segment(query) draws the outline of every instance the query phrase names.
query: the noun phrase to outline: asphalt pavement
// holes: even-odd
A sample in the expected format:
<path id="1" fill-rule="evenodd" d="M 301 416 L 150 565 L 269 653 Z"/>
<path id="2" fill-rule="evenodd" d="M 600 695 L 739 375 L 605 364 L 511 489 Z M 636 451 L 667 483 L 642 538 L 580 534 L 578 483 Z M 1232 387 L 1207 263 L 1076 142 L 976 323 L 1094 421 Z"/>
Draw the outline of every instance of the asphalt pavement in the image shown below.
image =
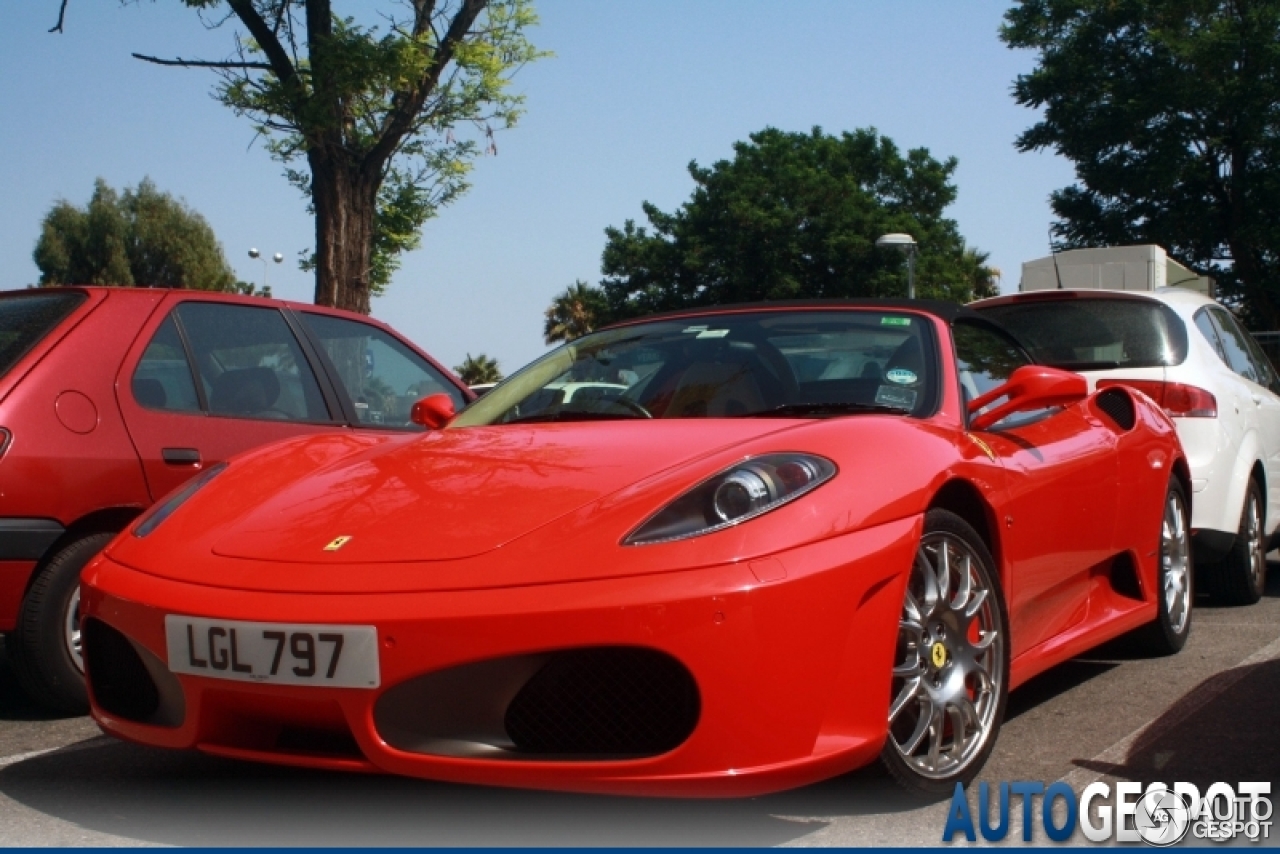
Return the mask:
<path id="1" fill-rule="evenodd" d="M 104 736 L 89 718 L 52 718 L 41 714 L 22 698 L 0 656 L 0 845 L 347 845 L 351 846 L 666 845 L 710 846 L 939 845 L 950 801 L 924 804 L 900 791 L 877 766 L 784 794 L 738 800 L 643 799 L 546 793 L 271 767 L 125 744 Z M 1256 606 L 1229 609 L 1197 602 L 1190 641 L 1178 656 L 1151 659 L 1123 639 L 1056 668 L 1011 694 L 1005 725 L 982 778 L 989 781 L 1067 781 L 1077 793 L 1092 781 L 1187 781 L 1204 791 L 1214 781 L 1271 780 L 1273 803 L 1280 800 L 1280 566 L 1272 563 L 1267 594 Z M 1019 844 L 1020 812 L 1016 806 L 1007 844 Z M 1280 825 L 1266 844 L 1280 843 Z M 1037 826 L 1035 841 L 1047 842 Z"/>

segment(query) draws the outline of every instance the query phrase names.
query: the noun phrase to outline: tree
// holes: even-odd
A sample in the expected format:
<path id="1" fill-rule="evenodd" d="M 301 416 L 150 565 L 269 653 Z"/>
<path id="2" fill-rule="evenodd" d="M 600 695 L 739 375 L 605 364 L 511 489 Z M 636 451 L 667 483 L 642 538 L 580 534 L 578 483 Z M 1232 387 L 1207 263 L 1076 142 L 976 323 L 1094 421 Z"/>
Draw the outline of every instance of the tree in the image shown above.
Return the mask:
<path id="1" fill-rule="evenodd" d="M 1280 329 L 1280 0 L 1026 0 L 1007 12 L 1001 36 L 1010 47 L 1039 51 L 1036 69 L 1016 79 L 1013 94 L 1019 104 L 1043 110 L 1043 118 L 1016 139 L 1020 151 L 1052 149 L 1074 162 L 1078 183 L 1051 194 L 1058 249 L 1156 242 L 1197 273 L 1215 275 L 1222 295 L 1254 326 Z"/>
<path id="2" fill-rule="evenodd" d="M 148 178 L 140 182 L 136 190 L 126 189 L 122 196 L 98 178 L 90 201 L 84 209 L 59 200 L 45 217 L 33 256 L 41 275 L 41 286 L 70 284 L 135 285 L 220 291 L 254 292 L 252 287 L 237 282 L 214 234 L 202 216 L 171 195 L 159 191 Z"/>
<path id="3" fill-rule="evenodd" d="M 454 367 L 454 371 L 465 384 L 472 385 L 487 383 L 496 383 L 503 379 L 497 360 L 482 354 L 474 356 L 467 352 L 463 363 Z"/>
<path id="4" fill-rule="evenodd" d="M 564 341 L 570 341 L 594 331 L 607 311 L 607 305 L 601 292 L 584 281 L 578 280 L 563 292 L 557 295 L 545 312 L 544 339 L 547 344 Z"/>
<path id="5" fill-rule="evenodd" d="M 214 95 L 238 115 L 249 117 L 271 154 L 285 165 L 285 176 L 308 197 L 316 228 L 316 251 L 306 267 L 316 272 L 315 303 L 369 313 L 370 297 L 386 287 L 402 252 L 418 247 L 423 223 L 468 189 L 467 174 L 482 145 L 494 154 L 493 126 L 514 126 L 523 98 L 508 91 L 512 72 L 541 55 L 523 36 L 536 21 L 530 0 L 411 0 L 401 12 L 381 14 L 374 25 L 333 13 L 330 0 L 183 0 L 211 29 L 238 22 L 232 56 L 220 61 L 169 59 L 134 53 L 137 58 L 163 65 L 214 69 L 222 78 Z"/>
<path id="6" fill-rule="evenodd" d="M 769 127 L 734 145 L 734 158 L 703 168 L 692 162 L 688 168 L 695 185 L 693 196 L 674 213 L 663 213 L 650 203 L 642 205 L 650 227 L 638 227 L 629 219 L 621 229 L 607 228 L 601 286 L 609 320 L 683 307 L 759 300 L 906 296 L 905 261 L 900 253 L 875 248 L 875 239 L 888 232 L 910 232 L 918 242 L 917 295 L 963 301 L 970 299 L 985 255 L 967 251 L 954 222 L 941 215 L 957 194 L 950 180 L 956 166 L 955 157 L 939 163 L 923 147 L 901 154 L 894 143 L 870 128 L 831 137 L 815 127 L 810 133 L 788 133 Z"/>

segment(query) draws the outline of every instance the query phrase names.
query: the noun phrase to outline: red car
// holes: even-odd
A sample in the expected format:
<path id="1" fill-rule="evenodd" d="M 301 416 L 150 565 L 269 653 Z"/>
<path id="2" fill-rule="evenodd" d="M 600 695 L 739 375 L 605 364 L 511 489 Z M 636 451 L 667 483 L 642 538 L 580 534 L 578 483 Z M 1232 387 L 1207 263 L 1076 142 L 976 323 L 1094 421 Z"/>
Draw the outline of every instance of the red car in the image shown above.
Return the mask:
<path id="1" fill-rule="evenodd" d="M 7 632 L 5 647 L 20 683 L 33 699 L 54 710 L 82 713 L 88 706 L 82 673 L 77 612 L 80 569 L 154 501 L 229 456 L 279 438 L 358 428 L 371 434 L 422 429 L 408 420 L 413 401 L 426 394 L 446 392 L 458 405 L 474 396 L 444 369 L 381 323 L 354 314 L 271 300 L 194 291 L 85 287 L 17 291 L 0 294 L 0 631 Z"/>
<path id="2" fill-rule="evenodd" d="M 1035 365 L 998 325 L 954 304 L 876 301 L 735 307 L 646 318 L 587 335 L 537 360 L 453 418 L 446 399 L 423 400 L 417 417 L 438 428 L 422 436 L 331 434 L 276 443 L 211 470 L 140 519 L 85 570 L 82 606 L 92 713 L 107 732 L 135 742 L 258 761 L 537 788 L 648 794 L 746 795 L 804 784 L 880 759 L 914 791 L 945 792 L 976 775 L 994 745 L 1009 691 L 1044 669 L 1132 629 L 1163 653 L 1180 649 L 1190 628 L 1187 466 L 1169 418 L 1146 397 L 1118 386 L 1090 395 L 1081 376 Z"/>

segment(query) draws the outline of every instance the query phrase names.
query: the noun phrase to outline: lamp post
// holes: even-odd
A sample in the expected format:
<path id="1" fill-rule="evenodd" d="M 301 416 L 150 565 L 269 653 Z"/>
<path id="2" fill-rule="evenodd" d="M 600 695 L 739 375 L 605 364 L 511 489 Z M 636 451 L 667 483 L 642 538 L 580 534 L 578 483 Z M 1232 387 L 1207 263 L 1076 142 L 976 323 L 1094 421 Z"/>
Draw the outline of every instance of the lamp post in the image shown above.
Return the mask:
<path id="1" fill-rule="evenodd" d="M 250 248 L 248 254 L 250 258 L 261 260 L 264 265 L 263 291 L 266 292 L 268 287 L 268 271 L 269 267 L 266 257 L 263 257 L 257 248 Z M 282 263 L 284 257 L 282 253 L 278 252 L 271 256 L 275 263 Z"/>
<path id="2" fill-rule="evenodd" d="M 902 233 L 891 233 L 883 235 L 877 239 L 875 245 L 879 248 L 892 248 L 903 252 L 907 255 L 908 269 L 908 299 L 915 299 L 914 286 L 915 258 L 918 248 L 916 241 L 910 234 Z"/>

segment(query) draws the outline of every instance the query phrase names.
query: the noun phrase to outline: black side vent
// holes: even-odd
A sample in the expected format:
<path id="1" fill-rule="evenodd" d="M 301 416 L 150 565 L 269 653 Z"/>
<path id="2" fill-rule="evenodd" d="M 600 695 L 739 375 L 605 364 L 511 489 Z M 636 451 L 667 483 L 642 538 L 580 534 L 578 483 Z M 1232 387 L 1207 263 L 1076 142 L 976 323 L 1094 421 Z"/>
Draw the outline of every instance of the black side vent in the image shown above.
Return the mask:
<path id="1" fill-rule="evenodd" d="M 1119 388 L 1110 388 L 1099 393 L 1095 398 L 1098 408 L 1110 418 L 1117 426 L 1126 431 L 1131 430 L 1135 424 L 1135 412 L 1132 400 L 1128 393 Z"/>
<path id="2" fill-rule="evenodd" d="M 1110 582 L 1113 589 L 1117 594 L 1142 602 L 1142 595 L 1138 579 L 1136 567 L 1132 557 L 1129 552 L 1119 554 L 1113 559 L 1110 571 Z"/>
<path id="3" fill-rule="evenodd" d="M 632 647 L 601 647 L 556 653 L 521 689 L 507 708 L 504 722 L 507 733 L 519 752 L 542 754 L 580 754 L 622 756 L 652 756 L 672 750 L 690 736 L 700 715 L 700 699 L 693 677 L 682 664 L 662 652 Z"/>
<path id="4" fill-rule="evenodd" d="M 146 722 L 158 711 L 160 703 L 158 688 L 134 647 L 123 634 L 99 620 L 90 618 L 83 622 L 83 653 L 85 657 L 88 683 L 95 701 L 106 712 L 128 720 Z"/>

